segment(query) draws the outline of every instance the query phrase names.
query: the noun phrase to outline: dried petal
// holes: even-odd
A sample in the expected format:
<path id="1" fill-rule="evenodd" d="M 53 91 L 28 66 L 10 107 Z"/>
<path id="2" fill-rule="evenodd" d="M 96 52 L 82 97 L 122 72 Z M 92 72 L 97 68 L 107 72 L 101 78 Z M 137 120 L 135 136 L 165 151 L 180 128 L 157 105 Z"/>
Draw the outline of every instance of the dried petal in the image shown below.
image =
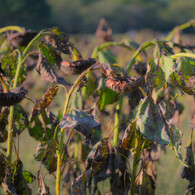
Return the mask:
<path id="1" fill-rule="evenodd" d="M 26 90 L 22 87 L 18 87 L 14 89 L 12 89 L 9 91 L 7 92 L 9 93 L 0 93 L 0 106 L 9 106 L 17 104 L 22 100 L 23 100 L 27 92 L 27 90 Z"/>

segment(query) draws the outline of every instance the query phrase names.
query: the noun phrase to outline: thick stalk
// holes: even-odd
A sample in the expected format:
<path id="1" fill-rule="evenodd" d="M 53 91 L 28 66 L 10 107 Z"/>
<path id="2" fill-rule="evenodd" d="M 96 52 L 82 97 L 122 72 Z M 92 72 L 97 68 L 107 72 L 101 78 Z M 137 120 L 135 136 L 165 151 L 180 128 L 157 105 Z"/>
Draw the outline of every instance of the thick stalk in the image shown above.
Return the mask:
<path id="1" fill-rule="evenodd" d="M 56 195 L 60 195 L 60 186 L 61 180 L 60 182 L 61 178 L 61 159 L 63 151 L 64 132 L 64 129 L 61 128 L 60 132 L 59 147 L 56 153 L 57 155 L 57 165 L 56 182 Z M 71 88 L 66 98 L 63 114 L 63 116 L 68 114 L 68 110 L 71 96 L 76 87 L 79 85 L 80 81 L 85 75 L 91 71 L 94 66 L 91 67 L 82 73 L 77 79 Z"/>
<path id="2" fill-rule="evenodd" d="M 8 130 L 8 134 L 7 149 L 7 157 L 9 162 L 11 163 L 12 153 L 12 148 L 13 134 L 12 130 L 13 126 L 13 122 L 14 110 L 14 106 L 11 106 L 10 109 L 9 121 Z M 17 86 L 19 76 L 21 65 L 21 63 L 22 65 L 21 60 L 22 62 L 20 52 L 19 50 L 16 50 L 18 54 L 18 62 L 15 76 L 13 85 L 13 89 L 15 89 Z"/>
<path id="3" fill-rule="evenodd" d="M 121 95 L 118 102 L 116 107 L 115 122 L 114 127 L 116 127 L 114 132 L 113 145 L 113 146 L 117 146 L 119 138 L 119 132 L 120 124 L 119 126 L 121 113 L 123 100 L 124 95 Z"/>

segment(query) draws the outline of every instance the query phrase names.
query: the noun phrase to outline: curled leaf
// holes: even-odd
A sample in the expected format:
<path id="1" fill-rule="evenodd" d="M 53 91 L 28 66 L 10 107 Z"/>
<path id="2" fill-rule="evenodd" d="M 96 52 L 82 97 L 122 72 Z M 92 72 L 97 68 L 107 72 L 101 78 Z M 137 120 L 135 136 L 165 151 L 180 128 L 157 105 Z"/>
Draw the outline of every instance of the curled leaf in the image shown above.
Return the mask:
<path id="1" fill-rule="evenodd" d="M 78 132 L 88 140 L 94 145 L 100 137 L 101 124 L 95 120 L 93 116 L 86 113 L 82 111 L 75 110 L 71 110 L 69 114 L 63 117 L 63 118 L 60 123 L 60 128 L 74 129 L 75 130 Z"/>
<path id="2" fill-rule="evenodd" d="M 90 58 L 87 60 L 80 60 L 69 62 L 71 61 L 62 61 L 60 69 L 66 74 L 71 75 L 75 75 L 80 74 L 85 70 L 97 62 L 96 61 L 94 58 Z"/>
<path id="3" fill-rule="evenodd" d="M 48 61 L 45 56 L 41 55 L 39 55 L 39 59 L 38 60 L 36 69 L 37 71 L 40 75 L 42 80 L 47 81 L 45 82 L 56 83 L 60 83 L 65 85 L 69 85 L 70 86 L 71 84 L 66 82 L 63 77 L 59 77 L 56 72 Z"/>
<path id="4" fill-rule="evenodd" d="M 56 85 L 52 87 L 47 90 L 43 96 L 44 97 L 38 100 L 36 100 L 34 107 L 33 105 L 32 117 L 34 117 L 38 115 L 50 104 L 54 97 L 57 93 L 58 89 L 58 86 Z"/>
<path id="5" fill-rule="evenodd" d="M 63 32 L 59 29 L 57 28 L 52 28 L 54 29 L 50 29 L 51 33 L 50 35 L 45 36 L 45 38 L 46 42 L 50 44 L 58 51 L 66 54 L 70 54 L 69 48 L 71 44 L 69 40 L 69 37 Z"/>
<path id="6" fill-rule="evenodd" d="M 17 104 L 22 100 L 23 100 L 27 92 L 27 90 L 26 90 L 22 87 L 18 87 L 14 89 L 12 89 L 6 93 L 0 93 L 0 106 L 9 106 Z"/>

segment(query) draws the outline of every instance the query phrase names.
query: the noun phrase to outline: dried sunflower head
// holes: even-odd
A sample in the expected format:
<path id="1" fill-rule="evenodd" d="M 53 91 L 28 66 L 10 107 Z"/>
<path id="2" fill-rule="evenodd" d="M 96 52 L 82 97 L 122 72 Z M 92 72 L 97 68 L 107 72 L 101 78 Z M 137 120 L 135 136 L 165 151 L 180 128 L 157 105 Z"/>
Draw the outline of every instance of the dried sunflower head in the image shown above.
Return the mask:
<path id="1" fill-rule="evenodd" d="M 117 69 L 117 71 L 109 65 L 107 64 L 101 64 L 101 68 L 103 73 L 104 73 L 107 78 L 106 79 L 106 86 L 116 92 L 121 93 L 125 92 L 130 91 L 130 92 L 135 90 L 141 86 L 143 82 L 143 79 L 135 77 L 136 76 L 128 76 L 121 70 Z"/>
<path id="2" fill-rule="evenodd" d="M 21 33 L 11 33 L 7 34 L 7 37 L 10 44 L 11 45 L 14 47 L 27 46 L 30 41 L 37 35 L 37 32 L 29 30 L 25 30 Z"/>
<path id="3" fill-rule="evenodd" d="M 62 61 L 61 66 L 61 70 L 66 74 L 71 75 L 75 75 L 80 74 L 85 70 L 97 62 L 96 61 L 94 58 L 90 58 L 87 60 L 80 60 L 69 62 L 71 61 Z"/>
<path id="4" fill-rule="evenodd" d="M 25 96 L 27 92 L 27 90 L 26 90 L 22 87 L 18 87 L 14 89 L 12 89 L 6 93 L 0 93 L 0 106 L 11 106 L 17 104 L 23 99 L 24 99 Z"/>

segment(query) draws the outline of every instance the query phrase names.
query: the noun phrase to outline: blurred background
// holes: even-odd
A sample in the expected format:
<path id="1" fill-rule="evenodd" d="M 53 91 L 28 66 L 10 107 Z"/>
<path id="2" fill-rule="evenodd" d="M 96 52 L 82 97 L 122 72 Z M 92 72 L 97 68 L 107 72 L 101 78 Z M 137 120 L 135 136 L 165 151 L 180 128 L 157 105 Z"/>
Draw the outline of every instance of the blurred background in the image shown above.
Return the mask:
<path id="1" fill-rule="evenodd" d="M 100 18 L 104 17 L 110 25 L 115 33 L 125 33 L 132 29 L 137 30 L 148 28 L 149 29 L 160 31 L 170 31 L 175 25 L 179 25 L 195 17 L 195 0 L 119 0 L 44 0 L 0 0 L 0 28 L 9 25 L 17 25 L 22 26 L 28 29 L 38 30 L 49 27 L 57 26 L 64 30 L 67 33 L 75 34 L 76 33 L 95 33 Z"/>

